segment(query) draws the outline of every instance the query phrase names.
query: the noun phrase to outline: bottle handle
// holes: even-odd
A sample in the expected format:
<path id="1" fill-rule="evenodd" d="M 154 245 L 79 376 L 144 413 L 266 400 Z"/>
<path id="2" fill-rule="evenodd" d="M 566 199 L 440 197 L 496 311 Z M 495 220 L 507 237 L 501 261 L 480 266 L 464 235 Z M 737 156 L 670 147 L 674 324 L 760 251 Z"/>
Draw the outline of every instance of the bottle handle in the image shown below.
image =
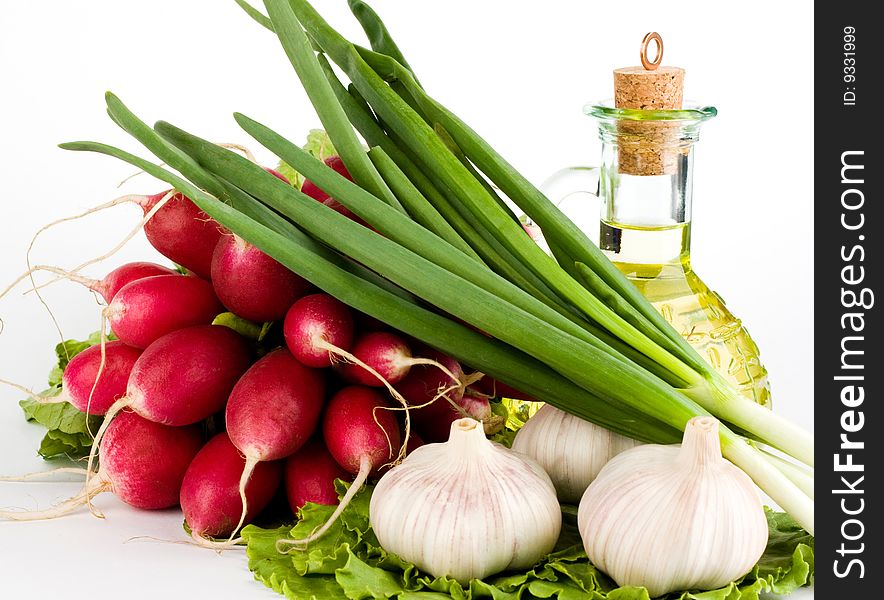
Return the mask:
<path id="1" fill-rule="evenodd" d="M 546 179 L 540 186 L 540 190 L 597 245 L 599 232 L 599 167 L 583 166 L 576 166 L 559 170 Z"/>

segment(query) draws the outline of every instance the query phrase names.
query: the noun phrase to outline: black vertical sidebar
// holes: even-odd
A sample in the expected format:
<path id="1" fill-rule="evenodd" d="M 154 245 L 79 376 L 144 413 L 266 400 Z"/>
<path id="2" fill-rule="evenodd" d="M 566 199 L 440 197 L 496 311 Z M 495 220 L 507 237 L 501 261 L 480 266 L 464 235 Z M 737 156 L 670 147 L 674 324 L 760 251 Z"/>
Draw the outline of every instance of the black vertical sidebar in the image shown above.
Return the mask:
<path id="1" fill-rule="evenodd" d="M 881 147 L 884 142 L 881 120 L 879 82 L 881 63 L 879 20 L 872 15 L 876 2 L 816 2 L 814 39 L 815 213 L 815 366 L 814 381 L 816 482 L 815 557 L 817 598 L 871 599 L 884 597 L 880 582 L 882 575 L 882 485 L 884 481 L 884 417 L 881 410 L 884 372 L 881 348 L 884 331 L 877 302 L 883 300 L 881 284 L 884 266 L 881 180 L 884 176 Z"/>

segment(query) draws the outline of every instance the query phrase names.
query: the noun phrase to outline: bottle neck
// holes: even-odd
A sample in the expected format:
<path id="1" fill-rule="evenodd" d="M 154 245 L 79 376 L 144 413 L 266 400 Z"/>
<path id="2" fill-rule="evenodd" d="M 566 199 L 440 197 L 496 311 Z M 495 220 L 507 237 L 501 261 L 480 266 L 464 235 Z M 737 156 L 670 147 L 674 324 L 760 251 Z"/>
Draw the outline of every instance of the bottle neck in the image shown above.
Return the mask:
<path id="1" fill-rule="evenodd" d="M 642 140 L 636 141 L 628 136 L 603 136 L 602 161 L 599 178 L 599 195 L 601 208 L 600 247 L 611 260 L 621 266 L 632 265 L 638 276 L 642 266 L 676 265 L 689 269 L 690 253 L 690 232 L 693 166 L 693 143 L 682 139 L 679 145 L 667 150 L 661 165 L 661 153 L 642 155 Z M 645 167 L 640 162 L 657 161 Z"/>

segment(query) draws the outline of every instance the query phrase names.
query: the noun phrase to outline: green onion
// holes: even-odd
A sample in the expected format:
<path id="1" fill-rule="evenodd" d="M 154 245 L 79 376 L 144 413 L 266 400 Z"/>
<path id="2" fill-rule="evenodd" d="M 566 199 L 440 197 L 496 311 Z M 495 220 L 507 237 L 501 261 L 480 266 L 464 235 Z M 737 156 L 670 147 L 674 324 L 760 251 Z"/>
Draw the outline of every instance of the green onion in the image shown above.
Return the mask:
<path id="1" fill-rule="evenodd" d="M 348 0 L 349 8 L 364 30 L 372 48 L 377 51 L 393 58 L 407 69 L 412 70 L 405 58 L 384 24 L 374 10 L 364 2 L 360 0 Z"/>
<path id="2" fill-rule="evenodd" d="M 268 11 L 273 22 L 281 21 L 278 28 L 278 36 L 288 57 L 298 75 L 304 80 L 309 80 L 317 84 L 305 88 L 312 103 L 317 109 L 317 113 L 350 173 L 359 184 L 399 210 L 404 212 L 404 209 L 365 153 L 332 90 L 326 81 L 319 65 L 313 56 L 313 51 L 309 40 L 291 11 L 279 11 L 268 4 Z"/>

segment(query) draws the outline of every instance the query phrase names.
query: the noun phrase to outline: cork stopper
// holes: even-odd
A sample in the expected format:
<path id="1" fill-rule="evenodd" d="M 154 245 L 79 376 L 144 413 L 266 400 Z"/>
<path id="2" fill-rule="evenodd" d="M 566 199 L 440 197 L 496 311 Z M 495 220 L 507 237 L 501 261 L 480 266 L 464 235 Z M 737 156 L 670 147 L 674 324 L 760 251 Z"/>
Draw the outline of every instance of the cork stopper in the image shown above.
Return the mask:
<path id="1" fill-rule="evenodd" d="M 642 42 L 640 55 L 642 66 L 618 68 L 614 70 L 614 100 L 616 108 L 643 110 L 677 110 L 682 108 L 684 75 L 685 71 L 680 67 L 661 66 L 663 51 L 662 37 L 654 31 L 646 35 Z M 677 169 L 678 148 L 678 124 L 661 121 L 624 121 L 618 123 L 619 172 L 633 175 L 653 175 L 674 174 Z M 657 46 L 656 58 L 651 62 L 648 55 L 648 47 L 653 40 Z"/>
<path id="2" fill-rule="evenodd" d="M 662 66 L 654 70 L 647 70 L 642 66 L 618 68 L 614 70 L 614 99 L 616 108 L 623 108 L 645 110 L 677 110 L 682 108 L 684 76 L 685 72 L 682 68 L 669 66 Z"/>

